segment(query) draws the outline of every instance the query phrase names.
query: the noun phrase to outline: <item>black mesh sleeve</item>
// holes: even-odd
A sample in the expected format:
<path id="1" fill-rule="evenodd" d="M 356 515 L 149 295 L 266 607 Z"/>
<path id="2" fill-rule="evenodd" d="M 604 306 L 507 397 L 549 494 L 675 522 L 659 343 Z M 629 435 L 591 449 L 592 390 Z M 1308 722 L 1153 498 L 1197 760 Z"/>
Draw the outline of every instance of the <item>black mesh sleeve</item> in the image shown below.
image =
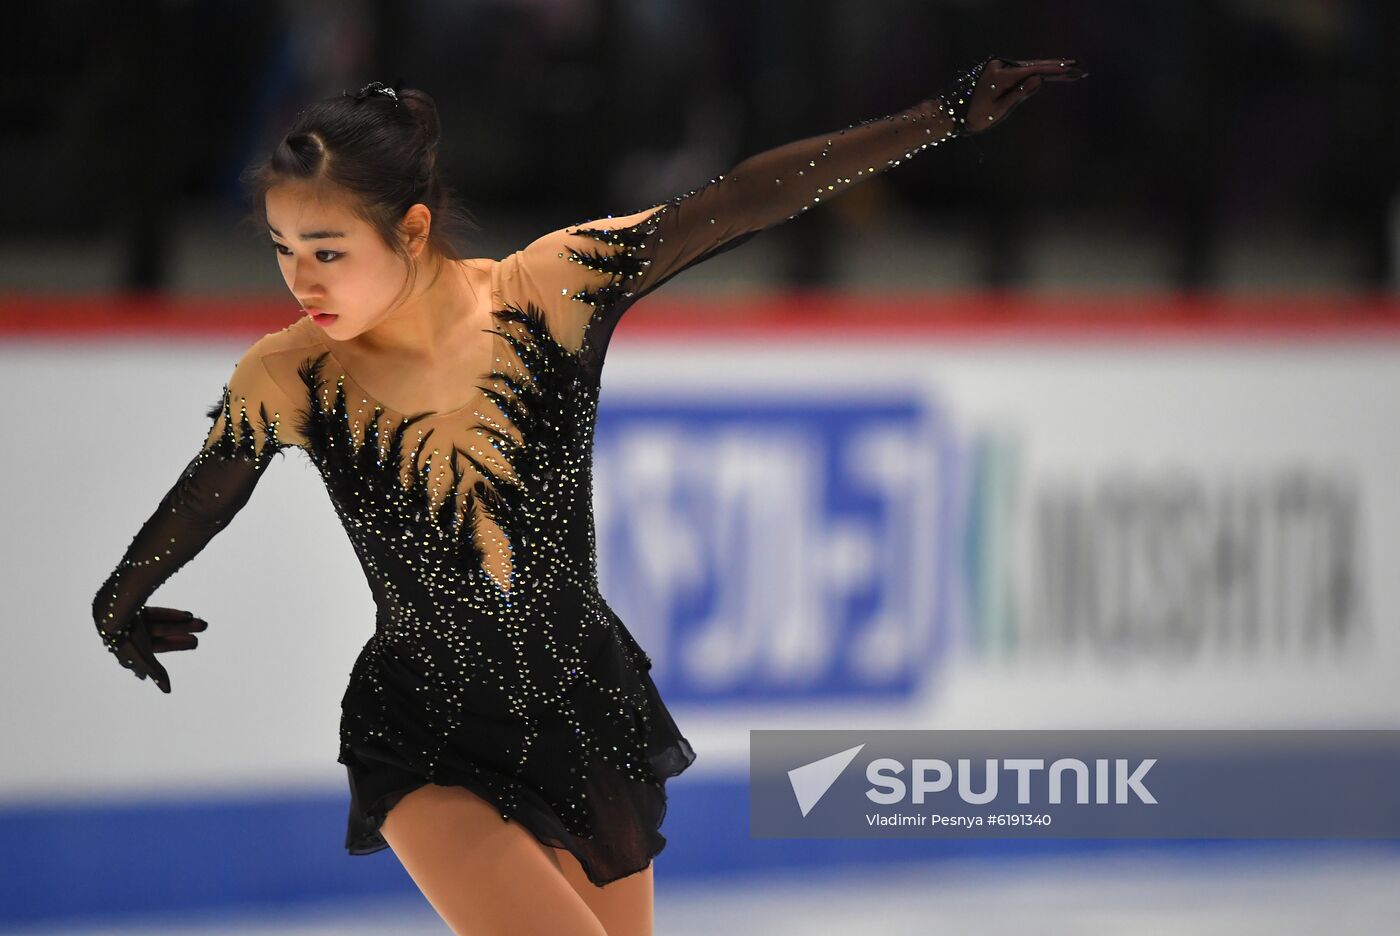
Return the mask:
<path id="1" fill-rule="evenodd" d="M 742 244 L 765 229 L 795 217 L 943 141 L 986 132 L 1048 80 L 1073 80 L 1087 75 L 1073 66 L 1075 61 L 1043 60 L 1017 62 L 991 57 L 959 74 L 942 92 L 898 112 L 775 147 L 752 156 L 697 189 L 675 197 L 645 212 L 584 223 L 569 232 L 618 248 L 574 257 L 586 267 L 613 274 L 608 285 L 591 293 L 589 299 L 603 298 L 615 321 L 628 306 L 687 268 Z"/>
<path id="2" fill-rule="evenodd" d="M 248 501 L 267 464 L 285 446 L 277 437 L 277 421 L 269 422 L 265 407 L 259 407 L 260 426 L 254 425 L 244 400 L 235 421 L 229 387 L 225 387 L 221 401 L 208 411 L 215 424 L 205 445 L 191 460 L 130 543 L 125 554 L 94 597 L 92 605 L 93 620 L 106 646 L 118 657 L 119 662 L 142 678 L 153 675 L 164 684 L 164 674 L 152 651 L 145 602 L 156 589 L 198 553 L 228 523 Z"/>

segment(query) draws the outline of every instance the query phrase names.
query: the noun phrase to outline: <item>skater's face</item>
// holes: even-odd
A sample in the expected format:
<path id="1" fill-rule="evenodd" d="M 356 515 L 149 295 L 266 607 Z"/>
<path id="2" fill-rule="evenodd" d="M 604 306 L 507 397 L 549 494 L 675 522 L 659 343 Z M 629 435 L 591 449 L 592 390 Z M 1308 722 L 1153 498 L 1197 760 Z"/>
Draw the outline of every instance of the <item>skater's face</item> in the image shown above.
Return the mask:
<path id="1" fill-rule="evenodd" d="M 337 340 L 347 340 L 367 330 L 385 318 L 404 297 L 409 266 L 381 238 L 374 228 L 350 211 L 343 200 L 316 193 L 307 183 L 291 182 L 275 185 L 266 192 L 265 207 L 271 241 L 285 284 L 308 314 L 323 312 L 329 315 L 312 315 L 316 324 Z M 407 222 L 404 238 L 412 256 L 422 258 L 423 232 L 415 228 L 426 220 L 413 212 L 426 210 L 416 205 Z"/>

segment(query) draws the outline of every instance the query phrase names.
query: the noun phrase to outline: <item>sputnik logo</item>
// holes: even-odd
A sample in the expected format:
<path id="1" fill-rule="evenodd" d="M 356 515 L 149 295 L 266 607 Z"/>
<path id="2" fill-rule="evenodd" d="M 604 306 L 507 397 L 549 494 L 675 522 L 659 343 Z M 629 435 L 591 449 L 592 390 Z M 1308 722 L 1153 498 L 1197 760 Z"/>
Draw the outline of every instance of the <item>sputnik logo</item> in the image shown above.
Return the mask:
<path id="1" fill-rule="evenodd" d="M 809 813 L 831 787 L 865 745 L 857 746 L 801 766 L 788 771 L 788 776 L 803 817 Z"/>

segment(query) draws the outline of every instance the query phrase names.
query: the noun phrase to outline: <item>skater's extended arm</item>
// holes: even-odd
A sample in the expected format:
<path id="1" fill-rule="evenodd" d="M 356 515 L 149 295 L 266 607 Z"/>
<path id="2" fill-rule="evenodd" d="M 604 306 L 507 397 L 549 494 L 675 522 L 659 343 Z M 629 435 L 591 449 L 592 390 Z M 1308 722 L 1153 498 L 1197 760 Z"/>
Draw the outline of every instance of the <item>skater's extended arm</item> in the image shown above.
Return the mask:
<path id="1" fill-rule="evenodd" d="M 846 190 L 945 140 L 980 133 L 995 125 L 1048 80 L 1070 80 L 1083 76 L 1072 60 L 1009 61 L 993 57 L 960 74 L 945 90 L 904 110 L 849 127 L 791 142 L 749 157 L 697 189 L 632 215 L 604 218 L 549 233 L 516 254 L 509 262 L 526 272 L 542 302 L 558 304 L 557 296 L 579 299 L 596 308 L 609 308 L 614 319 L 628 306 L 688 267 L 742 244 L 761 231 L 831 200 Z M 581 277 L 579 266 L 594 272 Z"/>
<path id="2" fill-rule="evenodd" d="M 93 598 L 93 620 L 105 644 L 121 664 L 142 679 L 152 677 L 164 692 L 171 692 L 168 674 L 154 655 L 159 652 L 194 648 L 197 642 L 192 632 L 204 630 L 205 622 L 182 610 L 145 606 L 146 600 L 158 587 L 198 553 L 247 502 L 265 467 L 277 452 L 288 445 L 280 433 L 290 415 L 285 397 L 267 374 L 255 346 L 240 361 L 219 399 L 206 415 L 214 421 L 203 445 L 129 544 L 124 556 Z"/>
<path id="3" fill-rule="evenodd" d="M 671 199 L 638 233 L 642 257 L 650 263 L 637 274 L 633 299 L 655 289 L 676 273 L 745 241 L 761 231 L 831 200 L 850 188 L 945 140 L 985 132 L 1039 87 L 1042 80 L 1066 80 L 1080 76 L 1079 70 L 1058 60 L 1017 63 L 995 58 L 982 62 L 957 77 L 943 92 L 896 113 L 779 146 L 748 158 L 694 192 Z"/>

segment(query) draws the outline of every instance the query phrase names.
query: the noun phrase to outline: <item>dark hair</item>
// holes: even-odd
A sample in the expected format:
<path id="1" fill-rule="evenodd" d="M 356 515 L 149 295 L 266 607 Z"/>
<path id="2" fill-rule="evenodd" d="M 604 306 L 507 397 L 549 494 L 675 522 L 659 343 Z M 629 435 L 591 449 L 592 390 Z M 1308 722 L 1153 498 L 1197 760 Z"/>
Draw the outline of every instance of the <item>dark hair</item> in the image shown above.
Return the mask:
<path id="1" fill-rule="evenodd" d="M 265 195 L 272 186 L 289 181 L 306 181 L 327 194 L 347 194 L 351 210 L 370 225 L 390 248 L 407 262 L 411 258 L 398 236 L 401 221 L 412 204 L 423 203 L 432 213 L 427 251 L 448 260 L 465 259 L 461 243 L 481 227 L 440 176 L 437 158 L 441 132 L 437 109 L 431 97 L 420 89 L 407 88 L 391 94 L 368 89 L 384 86 L 375 81 L 353 96 L 348 92 L 321 100 L 302 111 L 266 161 L 244 170 L 240 177 L 250 211 L 244 221 L 256 227 L 258 235 L 267 236 Z M 412 290 L 417 266 L 409 261 L 408 291 Z"/>

